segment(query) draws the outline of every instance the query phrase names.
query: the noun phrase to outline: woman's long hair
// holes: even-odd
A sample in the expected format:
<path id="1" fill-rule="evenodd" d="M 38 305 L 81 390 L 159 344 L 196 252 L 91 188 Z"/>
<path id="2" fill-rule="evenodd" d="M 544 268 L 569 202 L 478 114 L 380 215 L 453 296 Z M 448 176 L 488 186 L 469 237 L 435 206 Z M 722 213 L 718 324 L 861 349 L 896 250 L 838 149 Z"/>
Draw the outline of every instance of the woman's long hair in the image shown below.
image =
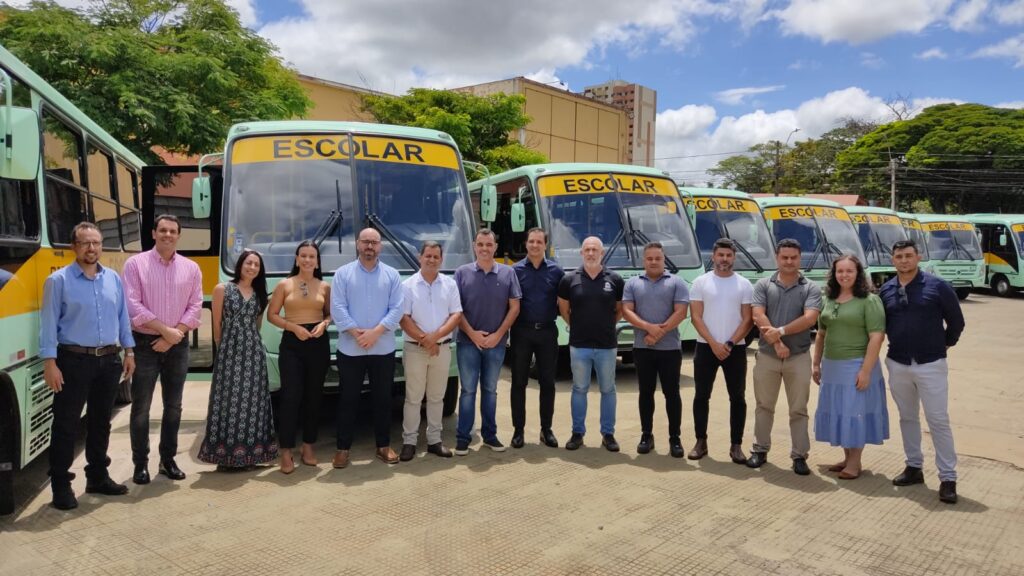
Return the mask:
<path id="1" fill-rule="evenodd" d="M 854 296 L 860 298 L 865 298 L 874 290 L 871 282 L 867 275 L 863 265 L 857 256 L 848 254 L 839 257 L 833 260 L 827 279 L 825 292 L 827 297 L 834 300 L 838 297 L 841 291 L 841 287 L 835 277 L 837 264 L 845 260 L 853 262 L 857 271 L 857 277 L 852 287 Z"/>
<path id="2" fill-rule="evenodd" d="M 300 243 L 296 249 L 295 254 L 296 258 L 303 247 L 311 247 L 316 251 L 317 263 L 313 273 L 314 277 L 320 280 L 323 279 L 321 267 L 321 258 L 318 246 L 311 240 L 307 240 Z M 296 261 L 287 277 L 295 276 L 299 274 L 299 268 Z"/>
<path id="3" fill-rule="evenodd" d="M 265 267 L 263 259 L 260 253 L 251 249 L 244 249 L 236 261 L 233 274 L 231 281 L 237 285 L 241 278 L 241 270 L 243 263 L 249 255 L 256 255 L 259 261 L 260 269 L 256 277 L 252 280 L 252 284 L 259 308 L 260 315 L 262 314 L 268 303 L 268 299 L 266 275 Z"/>

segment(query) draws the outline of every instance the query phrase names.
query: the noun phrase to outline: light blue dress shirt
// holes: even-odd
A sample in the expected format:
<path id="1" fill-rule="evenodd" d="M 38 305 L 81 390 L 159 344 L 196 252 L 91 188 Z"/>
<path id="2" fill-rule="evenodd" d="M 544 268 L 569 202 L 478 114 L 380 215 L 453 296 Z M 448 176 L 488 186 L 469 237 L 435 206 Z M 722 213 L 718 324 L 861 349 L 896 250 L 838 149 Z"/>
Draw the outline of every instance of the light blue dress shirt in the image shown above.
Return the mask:
<path id="1" fill-rule="evenodd" d="M 331 315 L 339 333 L 338 350 L 348 356 L 383 355 L 393 353 L 396 348 L 394 331 L 398 328 L 402 315 L 403 293 L 400 275 L 394 268 L 380 262 L 371 270 L 364 269 L 360 261 L 356 260 L 339 268 L 334 274 L 331 296 Z M 348 330 L 353 328 L 370 329 L 382 324 L 387 330 L 370 349 L 362 349 Z"/>
<path id="2" fill-rule="evenodd" d="M 97 275 L 90 280 L 76 261 L 51 274 L 44 283 L 43 303 L 41 308 L 40 353 L 41 358 L 56 358 L 58 344 L 92 347 L 103 347 L 118 344 L 125 348 L 133 348 L 135 344 L 132 334 L 126 299 L 121 280 L 114 271 L 97 264 Z"/>

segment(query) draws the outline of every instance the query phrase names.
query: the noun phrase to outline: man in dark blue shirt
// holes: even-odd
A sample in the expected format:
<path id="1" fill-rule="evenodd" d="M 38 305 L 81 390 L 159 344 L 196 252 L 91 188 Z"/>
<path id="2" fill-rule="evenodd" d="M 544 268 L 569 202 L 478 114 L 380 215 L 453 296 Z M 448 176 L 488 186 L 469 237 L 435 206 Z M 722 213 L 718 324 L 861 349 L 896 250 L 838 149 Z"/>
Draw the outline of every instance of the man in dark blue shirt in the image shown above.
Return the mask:
<path id="1" fill-rule="evenodd" d="M 511 399 L 512 421 L 514 430 L 511 442 L 512 448 L 521 448 L 524 444 L 524 431 L 526 419 L 526 393 L 531 359 L 535 357 L 540 393 L 540 414 L 541 430 L 540 441 L 550 447 L 558 447 L 558 441 L 551 429 L 555 397 L 555 378 L 558 350 L 558 330 L 554 321 L 558 315 L 557 300 L 558 285 L 564 275 L 563 269 L 555 262 L 545 258 L 547 234 L 542 228 L 533 228 L 527 232 L 526 246 L 527 257 L 513 265 L 522 293 L 519 315 L 511 330 L 510 350 L 512 355 L 511 386 Z"/>
<path id="2" fill-rule="evenodd" d="M 943 280 L 919 269 L 920 256 L 912 239 L 894 243 L 891 257 L 898 274 L 882 286 L 880 293 L 886 312 L 886 329 L 889 345 L 886 363 L 892 395 L 900 413 L 900 424 L 906 459 L 906 469 L 892 481 L 897 487 L 924 483 L 919 410 L 923 407 L 933 441 L 940 481 L 939 500 L 951 504 L 957 502 L 956 481 L 956 456 L 948 413 L 948 382 L 947 349 L 957 343 L 965 325 L 958 299 L 952 287 Z"/>

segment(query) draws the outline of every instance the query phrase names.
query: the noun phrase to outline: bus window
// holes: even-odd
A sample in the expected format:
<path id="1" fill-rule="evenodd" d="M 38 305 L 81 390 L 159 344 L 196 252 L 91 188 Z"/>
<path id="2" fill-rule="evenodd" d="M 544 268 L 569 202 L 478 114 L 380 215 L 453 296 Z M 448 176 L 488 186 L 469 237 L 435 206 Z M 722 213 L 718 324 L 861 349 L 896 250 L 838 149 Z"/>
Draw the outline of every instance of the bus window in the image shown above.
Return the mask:
<path id="1" fill-rule="evenodd" d="M 39 241 L 39 223 L 38 202 L 35 181 L 17 181 L 0 179 L 0 238 L 8 238 Z"/>
<path id="2" fill-rule="evenodd" d="M 45 160 L 45 168 L 47 176 L 55 176 L 78 185 L 84 184 L 81 177 L 82 153 L 82 147 L 80 135 L 65 125 L 62 121 L 51 115 L 44 108 L 43 119 L 45 128 L 43 145 Z"/>
<path id="3" fill-rule="evenodd" d="M 119 250 L 121 246 L 119 230 L 119 216 L 117 206 L 112 201 L 96 197 L 92 197 L 93 217 L 92 221 L 97 225 L 101 232 L 103 239 L 103 247 L 106 249 Z"/>
<path id="4" fill-rule="evenodd" d="M 58 245 L 71 245 L 71 229 L 80 222 L 88 220 L 88 199 L 86 194 L 77 188 L 55 178 L 48 177 L 46 183 L 46 218 L 48 234 L 51 244 Z"/>
<path id="5" fill-rule="evenodd" d="M 123 240 L 125 250 L 132 251 L 141 251 L 142 247 L 140 231 L 141 227 L 139 212 L 130 208 L 119 206 L 120 220 L 120 224 Z"/>
<path id="6" fill-rule="evenodd" d="M 121 162 L 116 162 L 116 178 L 118 198 L 119 204 L 124 207 L 139 208 L 138 197 L 138 179 L 137 174 Z"/>
<path id="7" fill-rule="evenodd" d="M 110 155 L 90 145 L 88 149 L 87 165 L 88 187 L 90 193 L 96 196 L 110 199 L 114 198 L 113 192 L 111 186 L 112 181 L 111 174 L 111 169 L 113 165 L 113 160 Z"/>

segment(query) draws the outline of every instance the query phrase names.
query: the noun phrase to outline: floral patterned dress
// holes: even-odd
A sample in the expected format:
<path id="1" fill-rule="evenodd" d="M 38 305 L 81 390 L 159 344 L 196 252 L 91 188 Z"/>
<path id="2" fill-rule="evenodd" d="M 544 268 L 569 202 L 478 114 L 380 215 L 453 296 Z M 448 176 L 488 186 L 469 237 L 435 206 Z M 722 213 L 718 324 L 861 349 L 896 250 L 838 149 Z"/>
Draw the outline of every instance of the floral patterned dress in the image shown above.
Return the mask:
<path id="1" fill-rule="evenodd" d="M 246 300 L 236 284 L 229 282 L 225 284 L 221 340 L 215 360 L 209 402 L 206 434 L 198 455 L 200 461 L 238 469 L 276 460 L 279 444 L 275 436 L 269 388 L 266 353 L 257 326 L 257 320 L 261 314 L 255 293 Z"/>

